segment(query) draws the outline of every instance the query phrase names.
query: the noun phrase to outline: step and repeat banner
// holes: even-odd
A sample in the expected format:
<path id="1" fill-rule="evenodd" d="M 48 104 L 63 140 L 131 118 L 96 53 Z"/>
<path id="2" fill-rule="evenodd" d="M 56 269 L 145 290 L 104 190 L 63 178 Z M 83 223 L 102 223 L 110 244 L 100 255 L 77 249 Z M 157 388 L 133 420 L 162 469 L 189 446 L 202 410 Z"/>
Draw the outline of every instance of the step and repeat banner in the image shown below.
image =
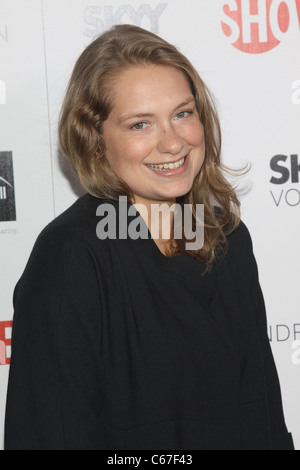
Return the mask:
<path id="1" fill-rule="evenodd" d="M 300 0 L 35 0 L 0 0 L 0 316 L 0 449 L 3 449 L 3 432 L 6 392 L 11 351 L 11 337 L 13 313 L 12 300 L 14 287 L 23 270 L 36 238 L 45 225 L 71 205 L 83 192 L 76 177 L 58 151 L 57 142 L 57 121 L 66 86 L 76 59 L 91 40 L 115 24 L 127 23 L 139 25 L 160 35 L 177 46 L 195 65 L 216 98 L 223 130 L 223 162 L 234 168 L 241 168 L 247 163 L 251 163 L 251 171 L 237 182 L 242 206 L 242 216 L 252 236 L 268 313 L 268 331 L 280 378 L 287 424 L 294 437 L 296 447 L 300 450 L 300 250 L 299 246 L 300 222 Z"/>

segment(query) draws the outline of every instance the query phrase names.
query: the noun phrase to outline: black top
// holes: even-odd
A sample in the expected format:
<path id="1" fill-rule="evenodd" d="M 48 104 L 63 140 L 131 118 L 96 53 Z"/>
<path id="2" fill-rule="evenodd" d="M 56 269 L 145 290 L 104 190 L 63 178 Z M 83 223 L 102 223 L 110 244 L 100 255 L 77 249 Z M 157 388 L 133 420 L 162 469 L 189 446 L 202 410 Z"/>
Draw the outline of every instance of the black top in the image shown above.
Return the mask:
<path id="1" fill-rule="evenodd" d="M 205 265 L 184 254 L 169 259 L 161 253 L 153 239 L 99 240 L 96 235 L 96 210 L 101 201 L 87 194 L 48 226 L 38 238 L 24 273 L 15 291 L 14 300 L 15 313 L 13 326 L 12 353 L 6 416 L 5 449 L 25 449 L 186 450 L 293 449 L 293 444 L 284 422 L 279 384 L 267 334 L 265 309 L 249 234 L 243 222 L 229 238 L 229 250 L 224 260 L 203 276 Z"/>

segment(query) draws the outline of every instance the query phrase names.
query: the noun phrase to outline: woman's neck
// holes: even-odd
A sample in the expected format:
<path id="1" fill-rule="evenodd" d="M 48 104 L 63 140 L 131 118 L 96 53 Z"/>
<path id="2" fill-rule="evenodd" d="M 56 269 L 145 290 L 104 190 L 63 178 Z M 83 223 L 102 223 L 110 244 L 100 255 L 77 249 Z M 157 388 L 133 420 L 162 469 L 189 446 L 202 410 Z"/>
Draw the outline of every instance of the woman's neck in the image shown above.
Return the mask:
<path id="1" fill-rule="evenodd" d="M 173 229 L 175 205 L 176 200 L 168 201 L 155 201 L 149 200 L 136 196 L 135 198 L 134 205 L 146 223 L 154 241 L 162 253 L 165 255 L 170 247 L 170 243 L 173 237 Z"/>

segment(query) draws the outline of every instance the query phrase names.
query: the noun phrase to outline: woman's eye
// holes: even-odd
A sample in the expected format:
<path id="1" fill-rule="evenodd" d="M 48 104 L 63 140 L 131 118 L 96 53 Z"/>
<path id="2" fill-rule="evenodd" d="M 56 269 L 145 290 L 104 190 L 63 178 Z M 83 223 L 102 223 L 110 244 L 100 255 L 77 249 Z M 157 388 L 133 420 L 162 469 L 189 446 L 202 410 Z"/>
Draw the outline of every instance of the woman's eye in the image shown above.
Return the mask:
<path id="1" fill-rule="evenodd" d="M 148 125 L 148 124 L 144 122 L 139 122 L 141 123 L 138 123 L 132 126 L 132 129 L 137 130 L 141 130 L 145 129 Z"/>
<path id="2" fill-rule="evenodd" d="M 194 111 L 183 111 L 179 113 L 176 116 L 177 119 L 181 119 L 186 117 L 194 113 L 192 112 Z"/>

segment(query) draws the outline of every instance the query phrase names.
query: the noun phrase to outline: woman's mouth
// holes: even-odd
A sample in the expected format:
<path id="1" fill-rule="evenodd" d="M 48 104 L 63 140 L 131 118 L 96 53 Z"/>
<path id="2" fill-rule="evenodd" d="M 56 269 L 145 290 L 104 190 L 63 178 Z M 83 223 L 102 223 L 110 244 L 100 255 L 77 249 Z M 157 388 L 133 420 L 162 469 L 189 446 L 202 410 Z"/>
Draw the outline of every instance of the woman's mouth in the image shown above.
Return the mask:
<path id="1" fill-rule="evenodd" d="M 163 171 L 172 170 L 179 168 L 184 165 L 186 157 L 183 157 L 182 159 L 178 161 L 173 163 L 157 164 L 148 164 L 147 166 L 152 169 Z"/>

